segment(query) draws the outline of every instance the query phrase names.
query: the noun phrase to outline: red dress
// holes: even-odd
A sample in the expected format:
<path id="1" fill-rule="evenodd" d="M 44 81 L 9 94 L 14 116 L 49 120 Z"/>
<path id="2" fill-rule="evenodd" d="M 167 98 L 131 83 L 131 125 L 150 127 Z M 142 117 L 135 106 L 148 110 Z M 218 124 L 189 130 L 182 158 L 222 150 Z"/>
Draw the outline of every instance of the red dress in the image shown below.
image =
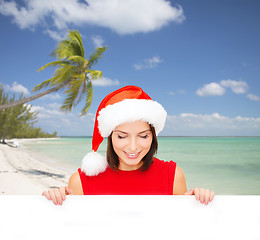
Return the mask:
<path id="1" fill-rule="evenodd" d="M 105 171 L 96 176 L 87 176 L 84 172 L 79 169 L 78 170 L 80 176 L 82 187 L 84 195 L 173 195 L 173 187 L 176 165 L 174 161 L 166 162 L 162 161 L 156 158 L 155 157 L 153 162 L 147 170 L 142 172 L 140 170 L 126 171 L 119 170 L 115 171 L 108 167 Z"/>

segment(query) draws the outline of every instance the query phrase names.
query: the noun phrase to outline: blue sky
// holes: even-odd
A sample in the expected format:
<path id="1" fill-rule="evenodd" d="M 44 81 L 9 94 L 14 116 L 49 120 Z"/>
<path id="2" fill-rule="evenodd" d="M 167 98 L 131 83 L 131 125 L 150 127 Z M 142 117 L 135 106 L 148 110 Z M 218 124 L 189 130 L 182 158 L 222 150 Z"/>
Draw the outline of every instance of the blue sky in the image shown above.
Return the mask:
<path id="1" fill-rule="evenodd" d="M 50 54 L 57 44 L 66 34 L 68 29 L 77 29 L 82 36 L 87 56 L 98 46 L 108 45 L 108 49 L 95 68 L 103 71 L 103 78 L 95 83 L 93 102 L 88 114 L 83 117 L 79 116 L 81 106 L 77 107 L 70 113 L 64 113 L 58 110 L 63 98 L 62 91 L 31 102 L 33 109 L 39 111 L 38 125 L 48 132 L 58 131 L 58 135 L 83 136 L 92 134 L 94 116 L 98 105 L 105 95 L 118 88 L 127 85 L 136 85 L 141 87 L 154 99 L 164 106 L 168 114 L 165 128 L 160 135 L 183 136 L 260 136 L 260 32 L 260 0 L 182 0 L 176 1 L 154 0 L 130 0 L 126 1 L 114 0 L 65 0 L 61 1 L 45 0 L 8 1 L 0 0 L 0 26 L 1 30 L 0 47 L 1 54 L 0 63 L 0 82 L 8 93 L 22 93 L 29 97 L 33 87 L 52 76 L 54 69 L 51 68 L 37 73 L 38 68 L 55 59 L 51 58 Z"/>

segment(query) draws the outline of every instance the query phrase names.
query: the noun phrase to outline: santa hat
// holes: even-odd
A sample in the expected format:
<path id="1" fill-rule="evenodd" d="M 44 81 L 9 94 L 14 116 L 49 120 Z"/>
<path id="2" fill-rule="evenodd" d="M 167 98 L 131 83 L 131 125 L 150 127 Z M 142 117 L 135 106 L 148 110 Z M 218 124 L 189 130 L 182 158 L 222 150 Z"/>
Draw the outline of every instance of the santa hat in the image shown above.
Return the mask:
<path id="1" fill-rule="evenodd" d="M 146 121 L 154 127 L 157 134 L 163 129 L 167 114 L 164 108 L 157 102 L 152 100 L 141 88 L 134 86 L 126 86 L 115 91 L 107 95 L 100 104 L 96 114 L 92 143 L 92 151 L 85 156 L 82 161 L 82 172 L 83 170 L 87 176 L 94 176 L 105 171 L 108 165 L 105 157 L 96 152 L 102 142 L 104 137 L 108 137 L 117 126 L 126 122 L 133 122 L 139 120 Z"/>

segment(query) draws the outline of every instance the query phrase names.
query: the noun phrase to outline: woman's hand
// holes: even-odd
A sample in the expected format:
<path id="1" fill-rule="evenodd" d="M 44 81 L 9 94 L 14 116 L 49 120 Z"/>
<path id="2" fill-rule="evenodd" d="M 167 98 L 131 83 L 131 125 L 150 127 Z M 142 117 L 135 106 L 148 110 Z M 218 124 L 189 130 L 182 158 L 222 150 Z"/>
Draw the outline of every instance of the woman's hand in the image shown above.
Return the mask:
<path id="1" fill-rule="evenodd" d="M 48 200 L 52 200 L 55 205 L 62 205 L 63 201 L 65 201 L 66 197 L 66 195 L 72 195 L 73 193 L 71 189 L 67 186 L 63 187 L 53 189 L 46 191 L 45 191 L 41 194 L 46 197 Z"/>
<path id="2" fill-rule="evenodd" d="M 215 196 L 215 192 L 213 191 L 207 190 L 209 189 L 199 188 L 194 188 L 196 189 L 192 189 L 185 193 L 185 195 L 195 195 L 196 200 L 200 201 L 201 203 L 206 205 L 213 200 L 214 196 Z"/>

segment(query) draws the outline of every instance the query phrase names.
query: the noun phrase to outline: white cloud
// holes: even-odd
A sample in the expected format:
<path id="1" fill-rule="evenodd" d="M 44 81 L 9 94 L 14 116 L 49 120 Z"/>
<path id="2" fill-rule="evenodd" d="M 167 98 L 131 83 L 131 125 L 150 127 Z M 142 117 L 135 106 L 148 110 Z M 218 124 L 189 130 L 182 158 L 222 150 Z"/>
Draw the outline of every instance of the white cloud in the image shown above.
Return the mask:
<path id="1" fill-rule="evenodd" d="M 168 115 L 166 123 L 165 128 L 161 134 L 162 135 L 197 136 L 243 136 L 247 135 L 258 136 L 260 135 L 260 118 L 251 118 L 239 116 L 232 118 L 225 116 L 220 115 L 219 113 L 207 114 L 183 113 L 179 115 Z"/>
<path id="2" fill-rule="evenodd" d="M 16 83 L 18 82 L 13 82 L 13 85 L 12 86 L 8 85 L 9 84 L 4 85 L 5 90 L 8 91 L 14 92 L 17 93 L 23 93 L 25 95 L 29 95 L 30 93 L 28 89 L 20 84 Z"/>
<path id="3" fill-rule="evenodd" d="M 60 41 L 66 37 L 67 33 L 68 32 L 62 31 L 63 32 L 58 31 L 54 31 L 49 29 L 47 29 L 43 32 L 45 33 L 50 36 L 50 37 L 56 41 Z"/>
<path id="4" fill-rule="evenodd" d="M 40 98 L 40 100 L 47 100 L 45 99 L 50 100 L 57 100 L 62 99 L 62 96 L 56 92 L 57 93 L 53 93 L 45 95 Z"/>
<path id="5" fill-rule="evenodd" d="M 96 36 L 92 36 L 92 38 L 91 38 L 96 48 L 103 47 L 104 47 L 104 39 L 99 35 L 94 35 Z"/>
<path id="6" fill-rule="evenodd" d="M 202 88 L 198 89 L 196 92 L 197 95 L 202 96 L 220 96 L 225 94 L 226 88 L 230 88 L 232 91 L 233 92 L 237 94 L 244 94 L 248 91 L 249 87 L 247 83 L 244 81 L 238 81 L 227 79 L 229 80 L 224 80 L 220 81 L 220 83 L 213 82 L 209 84 L 204 84 Z M 260 98 L 252 94 L 248 94 L 247 97 L 251 100 L 255 101 L 259 101 L 260 99 Z"/>
<path id="7" fill-rule="evenodd" d="M 85 24 L 93 25 L 108 28 L 120 34 L 133 34 L 139 32 L 148 32 L 157 30 L 170 23 L 171 22 L 182 23 L 185 19 L 184 13 L 181 6 L 172 6 L 170 1 L 162 0 L 130 0 L 126 1 L 118 0 L 88 0 L 84 1 L 76 0 L 65 0 L 61 1 L 45 0 L 26 0 L 24 6 L 22 6 L 13 1 L 6 1 L 2 0 L 0 3 L 0 13 L 7 16 L 12 16 L 15 23 L 22 29 L 33 29 L 39 25 L 49 27 L 47 23 L 51 21 L 51 25 L 54 25 L 56 29 L 67 29 L 69 25 L 79 26 Z"/>
<path id="8" fill-rule="evenodd" d="M 44 131 L 51 132 L 57 131 L 59 135 L 74 136 L 89 136 L 92 134 L 95 116 L 93 113 L 88 113 L 81 118 L 79 113 L 71 112 L 64 112 L 60 110 L 60 104 L 55 103 L 39 106 L 32 106 L 32 111 L 36 111 L 39 112 L 37 125 L 39 125 Z"/>
<path id="9" fill-rule="evenodd" d="M 48 109 L 59 109 L 61 106 L 62 105 L 56 102 L 52 102 L 54 103 L 47 104 Z"/>
<path id="10" fill-rule="evenodd" d="M 181 94 L 185 94 L 186 92 L 187 91 L 183 90 L 179 89 L 181 90 L 177 90 L 177 92 L 169 91 L 166 93 L 172 96 L 176 95 L 176 93 Z"/>
<path id="11" fill-rule="evenodd" d="M 116 86 L 120 85 L 120 84 L 119 80 L 115 80 L 117 79 L 113 80 L 108 78 L 102 77 L 101 79 L 93 80 L 92 81 L 93 86 L 111 86 L 115 85 Z"/>
<path id="12" fill-rule="evenodd" d="M 47 119 L 60 117 L 64 115 L 65 113 L 60 110 L 57 107 L 57 109 L 46 107 L 46 108 L 42 106 L 32 106 L 32 111 L 36 111 L 39 112 L 38 117 L 41 119 Z"/>
<path id="13" fill-rule="evenodd" d="M 250 100 L 255 101 L 260 101 L 260 97 L 257 96 L 252 94 L 247 94 L 247 96 Z"/>
<path id="14" fill-rule="evenodd" d="M 223 96 L 221 95 L 225 94 L 225 88 L 224 88 L 217 83 L 215 82 L 213 82 L 209 84 L 204 84 L 202 88 L 198 89 L 196 92 L 196 94 L 203 97 L 206 96 Z"/>
<path id="15" fill-rule="evenodd" d="M 148 59 L 144 59 L 141 63 L 135 64 L 133 65 L 135 69 L 136 70 L 149 69 L 157 67 L 159 63 L 160 64 L 163 60 L 158 56 L 154 56 L 154 57 Z"/>
<path id="16" fill-rule="evenodd" d="M 227 88 L 230 87 L 233 92 L 237 94 L 242 94 L 246 93 L 249 87 L 248 87 L 247 83 L 243 81 L 238 81 L 232 80 L 228 79 L 230 80 L 222 80 L 220 83 L 222 86 Z"/>

